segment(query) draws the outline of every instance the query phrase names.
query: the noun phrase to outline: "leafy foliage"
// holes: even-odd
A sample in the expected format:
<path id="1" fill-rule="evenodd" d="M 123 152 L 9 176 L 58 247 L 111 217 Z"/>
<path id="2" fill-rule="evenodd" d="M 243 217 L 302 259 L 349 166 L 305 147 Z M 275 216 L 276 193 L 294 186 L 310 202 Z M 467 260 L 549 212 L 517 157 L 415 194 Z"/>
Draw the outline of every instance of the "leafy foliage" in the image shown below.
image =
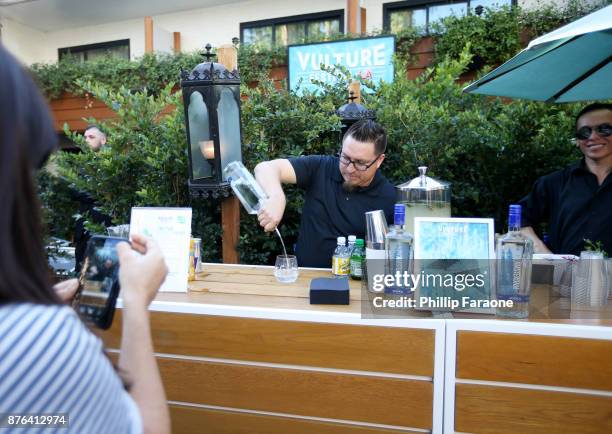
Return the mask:
<path id="1" fill-rule="evenodd" d="M 131 206 L 189 206 L 190 202 L 187 187 L 187 148 L 183 116 L 183 111 L 176 108 L 181 106 L 180 93 L 172 94 L 172 84 L 165 85 L 155 97 L 143 91 L 133 92 L 122 86 L 116 92 L 105 85 L 77 80 L 76 84 L 115 110 L 118 116 L 118 120 L 100 123 L 107 134 L 108 144 L 97 152 L 90 151 L 80 134 L 66 131 L 67 135 L 81 147 L 82 153 L 62 153 L 54 157 L 59 176 L 75 190 L 87 193 L 97 200 L 101 212 L 112 217 L 114 225 L 129 222 Z M 202 233 L 206 260 L 218 259 L 220 226 L 219 211 L 213 205 L 198 205 L 194 211 L 193 233 Z"/>
<path id="2" fill-rule="evenodd" d="M 592 1 L 576 0 L 569 0 L 566 2 L 558 2 L 561 4 L 556 4 L 552 2 L 539 2 L 537 7 L 523 10 L 519 16 L 519 20 L 521 24 L 527 31 L 528 40 L 549 32 L 561 26 L 573 21 L 594 11 L 612 3 L 612 0 L 596 0 Z"/>
<path id="3" fill-rule="evenodd" d="M 47 229 L 47 233 L 59 238 L 67 240 L 71 240 L 73 235 L 74 227 L 74 221 L 73 216 L 77 214 L 78 210 L 78 204 L 71 197 L 71 193 L 69 185 L 67 181 L 52 174 L 50 170 L 54 170 L 47 166 L 44 170 L 40 170 L 37 175 L 38 196 L 42 207 L 42 216 L 44 225 Z"/>
<path id="4" fill-rule="evenodd" d="M 600 0 L 589 2 L 578 0 L 570 0 L 560 5 L 549 2 L 540 4 L 536 7 L 524 9 L 518 6 L 497 8 L 496 9 L 486 8 L 480 16 L 472 13 L 465 16 L 450 16 L 432 25 L 432 34 L 436 36 L 436 59 L 441 62 L 447 55 L 457 59 L 465 46 L 469 43 L 474 59 L 470 66 L 476 69 L 486 65 L 499 65 L 513 56 L 530 40 L 590 13 L 611 1 L 609 0 Z"/>
<path id="5" fill-rule="evenodd" d="M 192 53 L 171 55 L 159 54 L 146 54 L 136 61 L 130 61 L 108 57 L 104 57 L 92 62 L 77 62 L 70 58 L 64 59 L 55 64 L 35 64 L 31 66 L 32 73 L 44 93 L 50 98 L 57 98 L 64 92 L 80 94 L 84 91 L 76 81 L 79 80 L 99 83 L 115 89 L 123 86 L 132 90 L 146 90 L 149 94 L 156 95 L 165 87 L 167 83 L 176 82 L 181 68 L 190 69 L 203 60 L 198 53 Z"/>
<path id="6" fill-rule="evenodd" d="M 472 49 L 472 53 L 476 58 L 489 64 L 499 64 L 518 52 L 521 47 L 520 35 L 522 28 L 518 18 L 521 9 L 504 7 L 499 9 L 486 8 L 481 16 L 470 14 L 462 17 L 450 16 L 439 22 L 433 24 L 433 32 L 437 36 L 436 49 L 438 60 L 442 60 L 447 56 L 458 58 L 464 46 L 469 43 Z"/>

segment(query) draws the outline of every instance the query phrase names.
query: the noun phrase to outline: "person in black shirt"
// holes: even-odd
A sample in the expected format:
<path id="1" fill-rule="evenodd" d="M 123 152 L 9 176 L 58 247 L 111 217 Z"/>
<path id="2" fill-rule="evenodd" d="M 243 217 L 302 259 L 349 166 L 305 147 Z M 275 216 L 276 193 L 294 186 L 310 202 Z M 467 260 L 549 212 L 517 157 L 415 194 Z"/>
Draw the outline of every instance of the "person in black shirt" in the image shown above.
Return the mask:
<path id="1" fill-rule="evenodd" d="M 337 237 L 353 234 L 360 238 L 365 236 L 365 212 L 382 209 L 390 222 L 392 218 L 396 194 L 394 186 L 380 174 L 379 169 L 385 157 L 386 143 L 386 133 L 380 125 L 371 120 L 362 120 L 352 125 L 344 136 L 341 153 L 337 156 L 306 156 L 268 161 L 258 164 L 255 169 L 255 177 L 270 198 L 258 216 L 260 224 L 266 231 L 273 231 L 283 218 L 286 202 L 281 183 L 296 184 L 306 192 L 296 251 L 299 266 L 329 268 Z"/>
<path id="2" fill-rule="evenodd" d="M 612 104 L 594 103 L 583 108 L 576 118 L 576 145 L 584 155 L 582 160 L 566 168 L 540 178 L 536 182 L 531 193 L 519 202 L 523 209 L 523 233 L 533 239 L 535 251 L 539 253 L 579 254 L 585 248 L 585 239 L 603 244 L 603 248 L 608 254 L 612 254 L 612 181 L 610 174 L 612 170 Z M 550 240 L 550 250 L 534 232 L 533 227 L 545 221 L 549 222 Z"/>
<path id="3" fill-rule="evenodd" d="M 85 228 L 85 222 L 87 218 L 97 224 L 101 224 L 107 227 L 111 225 L 112 221 L 111 217 L 101 212 L 96 206 L 96 200 L 88 193 L 72 189 L 71 194 L 71 198 L 79 203 L 79 214 L 81 215 L 75 223 L 74 233 L 75 255 L 75 271 L 79 272 L 81 270 L 85 254 L 87 244 L 92 234 Z M 106 134 L 97 125 L 91 124 L 86 127 L 84 134 L 84 138 L 87 145 L 93 152 L 97 152 L 106 146 L 107 140 Z"/>

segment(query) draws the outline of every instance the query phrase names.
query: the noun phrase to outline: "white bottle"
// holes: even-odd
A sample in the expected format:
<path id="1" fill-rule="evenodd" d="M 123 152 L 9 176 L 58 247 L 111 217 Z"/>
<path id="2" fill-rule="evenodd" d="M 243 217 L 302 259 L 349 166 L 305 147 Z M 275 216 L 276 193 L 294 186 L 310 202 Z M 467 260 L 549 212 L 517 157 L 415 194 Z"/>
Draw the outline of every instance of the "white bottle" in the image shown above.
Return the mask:
<path id="1" fill-rule="evenodd" d="M 495 314 L 500 317 L 519 318 L 528 318 L 529 310 L 531 275 L 533 248 L 533 241 L 520 233 L 521 225 L 521 206 L 514 204 L 509 206 L 508 233 L 500 237 L 497 242 L 497 270 L 496 293 L 498 302 L 512 302 L 512 307 L 498 307 Z"/>
<path id="2" fill-rule="evenodd" d="M 349 235 L 348 237 L 348 241 L 347 252 L 349 257 L 350 257 L 354 248 L 356 240 L 356 236 L 354 235 Z"/>
<path id="3" fill-rule="evenodd" d="M 341 277 L 349 275 L 349 263 L 350 255 L 347 255 L 346 238 L 342 236 L 337 238 L 337 246 L 333 254 L 332 259 L 332 274 Z"/>
<path id="4" fill-rule="evenodd" d="M 403 229 L 405 221 L 405 208 L 403 204 L 396 204 L 394 208 L 394 224 L 391 230 L 386 237 L 386 261 L 385 274 L 395 276 L 397 281 L 398 276 L 400 282 L 404 281 L 404 276 L 412 273 L 413 248 L 413 236 Z M 395 284 L 385 289 L 386 293 L 401 295 L 412 295 L 413 288 Z"/>

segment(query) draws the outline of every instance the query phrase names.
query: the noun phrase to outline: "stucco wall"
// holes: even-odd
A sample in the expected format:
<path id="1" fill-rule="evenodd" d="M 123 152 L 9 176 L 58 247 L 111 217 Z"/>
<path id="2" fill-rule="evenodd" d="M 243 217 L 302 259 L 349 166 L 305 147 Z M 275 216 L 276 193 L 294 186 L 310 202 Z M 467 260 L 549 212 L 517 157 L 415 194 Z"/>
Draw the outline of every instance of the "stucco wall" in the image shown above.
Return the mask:
<path id="1" fill-rule="evenodd" d="M 23 63 L 28 65 L 40 61 L 44 58 L 45 42 L 41 43 L 45 37 L 44 33 L 20 24 L 7 18 L 0 18 L 2 44 Z"/>
<path id="2" fill-rule="evenodd" d="M 320 12 L 345 8 L 345 0 L 312 0 L 306 1 L 287 0 L 283 1 L 271 0 L 259 0 L 241 3 L 231 4 L 172 14 L 153 16 L 154 23 L 172 32 L 181 31 L 181 47 L 184 52 L 202 48 L 207 42 L 217 45 L 230 43 L 233 37 L 240 37 L 240 23 L 280 17 Z"/>
<path id="3" fill-rule="evenodd" d="M 174 32 L 181 32 L 181 47 L 184 52 L 202 48 L 208 42 L 216 46 L 229 43 L 233 37 L 239 37 L 240 23 L 259 20 L 342 9 L 346 10 L 346 0 L 283 0 L 252 0 L 243 2 L 160 15 L 153 15 L 154 27 L 160 33 L 166 32 L 164 41 Z M 6 19 L 2 20 L 3 25 L 2 34 L 3 43 L 25 63 L 57 61 L 59 48 L 104 42 L 122 39 L 130 39 L 130 53 L 132 58 L 138 57 L 144 54 L 144 17 L 94 26 L 86 26 L 44 33 Z M 384 0 L 361 0 L 361 5 L 366 8 L 367 14 L 367 31 L 381 30 L 383 20 L 383 3 L 389 2 Z M 558 5 L 568 0 L 519 0 L 521 6 L 532 7 L 547 1 Z M 345 29 L 347 25 L 345 16 Z"/>

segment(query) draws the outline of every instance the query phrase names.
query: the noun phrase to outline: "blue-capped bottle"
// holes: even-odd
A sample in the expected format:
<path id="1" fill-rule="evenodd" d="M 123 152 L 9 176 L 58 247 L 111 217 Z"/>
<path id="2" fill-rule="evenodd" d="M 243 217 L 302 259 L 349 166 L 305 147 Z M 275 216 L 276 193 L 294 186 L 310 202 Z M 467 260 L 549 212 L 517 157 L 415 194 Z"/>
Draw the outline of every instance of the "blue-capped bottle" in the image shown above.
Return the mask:
<path id="1" fill-rule="evenodd" d="M 500 304 L 496 310 L 496 315 L 501 317 L 518 318 L 528 318 L 529 310 L 531 271 L 533 248 L 533 241 L 521 234 L 521 206 L 513 204 L 509 206 L 508 233 L 498 238 L 496 251 L 497 257 L 497 268 L 496 289 L 497 299 Z"/>
<path id="2" fill-rule="evenodd" d="M 405 282 L 411 282 L 410 275 L 412 271 L 413 247 L 413 235 L 404 230 L 405 220 L 405 208 L 404 204 L 396 204 L 394 210 L 394 224 L 386 237 L 386 261 L 385 274 L 394 276 L 394 284 L 385 288 L 385 292 L 391 294 L 408 296 L 412 295 L 412 288 Z"/>

